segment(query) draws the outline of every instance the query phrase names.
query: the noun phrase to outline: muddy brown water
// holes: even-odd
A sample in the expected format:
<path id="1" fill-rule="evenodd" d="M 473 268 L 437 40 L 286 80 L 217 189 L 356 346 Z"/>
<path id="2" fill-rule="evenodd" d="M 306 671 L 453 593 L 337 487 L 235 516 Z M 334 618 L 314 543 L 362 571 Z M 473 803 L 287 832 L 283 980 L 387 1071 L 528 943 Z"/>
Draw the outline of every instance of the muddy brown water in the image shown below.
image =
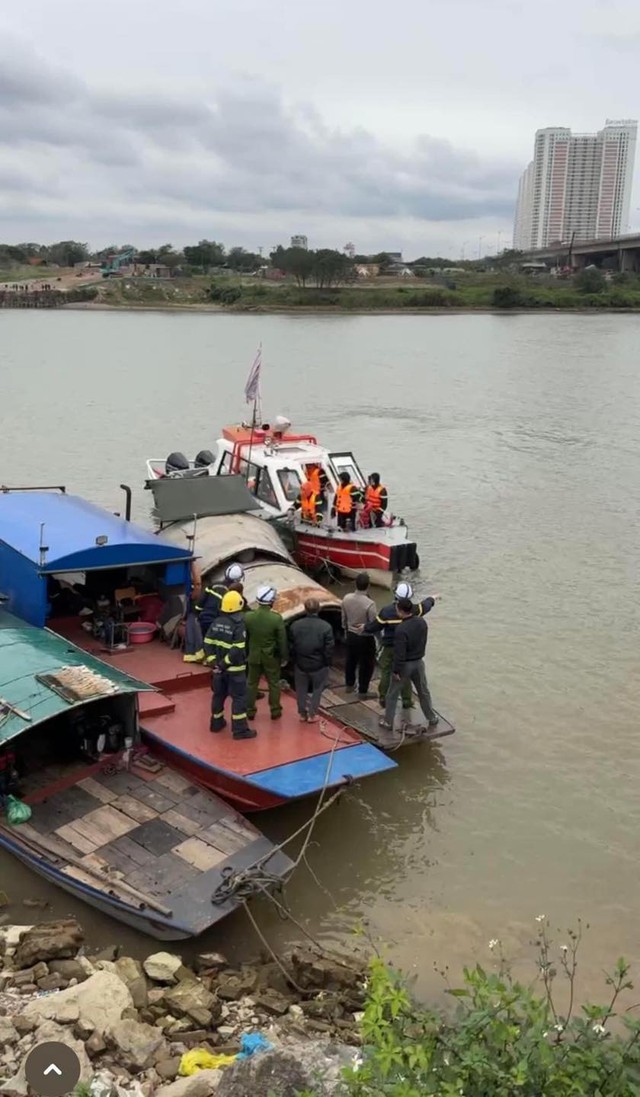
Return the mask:
<path id="1" fill-rule="evenodd" d="M 416 972 L 423 993 L 440 986 L 434 963 L 455 971 L 478 956 L 485 960 L 489 938 L 501 937 L 510 953 L 523 956 L 540 912 L 563 928 L 581 917 L 592 925 L 582 959 L 588 988 L 619 952 L 640 960 L 638 845 L 640 798 L 638 627 L 640 436 L 640 316 L 236 316 L 192 314 L 4 311 L 0 320 L 1 391 L 0 482 L 12 484 L 59 482 L 114 509 L 123 504 L 117 484 L 142 485 L 145 457 L 212 447 L 221 423 L 244 413 L 242 387 L 258 342 L 263 341 L 265 413 L 284 413 L 337 449 L 354 448 L 363 468 L 382 471 L 396 512 L 404 514 L 422 549 L 421 592 L 440 591 L 444 598 L 430 618 L 429 673 L 435 700 L 460 729 L 452 739 L 402 752 L 399 769 L 352 790 L 317 824 L 310 860 L 321 888 L 302 867 L 287 890 L 291 910 L 300 923 L 323 942 L 351 942 L 354 928 L 364 923 L 397 962 Z M 23 898 L 45 898 L 50 906 L 37 917 L 76 913 L 93 945 L 117 941 L 132 954 L 147 954 L 155 945 L 42 882 L 5 854 L 0 854 L 0 883 L 13 901 L 7 912 L 13 921 L 34 920 Z M 182 952 L 214 947 L 242 954 L 255 946 L 243 913 Z M 312 810 L 305 803 L 262 816 L 258 822 L 273 839 L 285 838 Z M 276 946 L 298 939 L 300 931 L 258 903 L 259 922 Z M 136 514 L 147 516 L 147 498 L 137 490 Z"/>

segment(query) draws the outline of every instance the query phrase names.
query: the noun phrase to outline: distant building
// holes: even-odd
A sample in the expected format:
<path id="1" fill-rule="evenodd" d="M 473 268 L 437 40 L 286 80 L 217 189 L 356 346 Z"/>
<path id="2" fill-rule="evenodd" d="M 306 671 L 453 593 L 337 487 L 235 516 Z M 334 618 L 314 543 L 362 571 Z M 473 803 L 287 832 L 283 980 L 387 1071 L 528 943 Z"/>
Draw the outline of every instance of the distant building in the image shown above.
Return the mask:
<path id="1" fill-rule="evenodd" d="M 295 248 L 301 248 L 308 251 L 308 239 L 306 235 L 292 235 L 290 239 L 290 247 Z"/>
<path id="2" fill-rule="evenodd" d="M 144 277 L 158 279 L 168 279 L 172 277 L 172 270 L 167 266 L 160 263 L 150 263 L 146 264 L 138 263 L 134 263 L 127 269 L 127 273 L 137 277 Z"/>
<path id="3" fill-rule="evenodd" d="M 627 231 L 628 224 L 636 146 L 637 124 L 635 120 L 607 120 L 604 128 L 596 134 L 574 134 L 566 127 L 552 127 L 536 131 L 533 159 L 520 179 L 514 227 L 513 246 L 521 250 L 546 246 L 557 241 L 584 240 L 613 237 Z"/>
<path id="4" fill-rule="evenodd" d="M 350 243 L 345 244 L 343 249 L 345 254 L 350 260 L 354 259 L 356 252 L 355 246 L 352 242 L 348 242 Z"/>

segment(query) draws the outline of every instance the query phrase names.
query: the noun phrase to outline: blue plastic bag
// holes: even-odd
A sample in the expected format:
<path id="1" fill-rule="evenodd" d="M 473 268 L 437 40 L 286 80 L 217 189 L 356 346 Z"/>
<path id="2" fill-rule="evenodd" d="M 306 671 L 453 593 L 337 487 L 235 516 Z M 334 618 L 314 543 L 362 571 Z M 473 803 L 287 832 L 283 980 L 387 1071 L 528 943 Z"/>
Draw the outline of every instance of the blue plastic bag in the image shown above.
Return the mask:
<path id="1" fill-rule="evenodd" d="M 237 1056 L 237 1060 L 247 1059 L 259 1052 L 271 1050 L 273 1046 L 261 1033 L 244 1034 L 241 1038 L 241 1049 Z"/>

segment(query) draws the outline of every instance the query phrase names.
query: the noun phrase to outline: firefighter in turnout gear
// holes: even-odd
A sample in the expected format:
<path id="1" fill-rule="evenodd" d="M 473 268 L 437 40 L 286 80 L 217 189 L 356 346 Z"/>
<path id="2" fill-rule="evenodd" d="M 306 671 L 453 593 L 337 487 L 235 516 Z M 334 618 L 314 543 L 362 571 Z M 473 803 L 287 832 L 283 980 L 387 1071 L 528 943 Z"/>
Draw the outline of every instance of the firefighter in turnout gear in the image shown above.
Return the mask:
<path id="1" fill-rule="evenodd" d="M 386 487 L 380 484 L 380 475 L 377 473 L 372 473 L 368 479 L 368 485 L 365 492 L 365 507 L 363 513 L 363 519 L 367 520 L 371 526 L 380 527 L 384 526 L 384 515 L 388 507 L 388 493 Z"/>
<path id="2" fill-rule="evenodd" d="M 205 661 L 212 669 L 212 700 L 210 730 L 218 733 L 225 728 L 224 706 L 227 696 L 231 696 L 231 715 L 233 739 L 255 739 L 257 732 L 247 726 L 247 636 L 243 612 L 245 601 L 238 591 L 228 591 L 221 600 L 220 611 L 208 631 L 204 641 Z"/>
<path id="3" fill-rule="evenodd" d="M 378 662 L 380 673 L 378 688 L 380 705 L 384 708 L 386 704 L 386 697 L 391 682 L 394 654 L 395 631 L 402 619 L 398 613 L 397 604 L 400 601 L 413 599 L 413 589 L 407 581 L 401 581 L 394 590 L 395 602 L 380 609 L 374 622 L 365 625 L 364 633 L 382 633 L 381 641 L 382 647 Z M 423 616 L 430 612 L 439 596 L 428 597 L 413 606 L 413 616 Z M 411 681 L 407 680 L 402 687 L 402 705 L 404 709 L 412 708 L 414 703 Z"/>
<path id="4" fill-rule="evenodd" d="M 269 705 L 272 719 L 277 719 L 282 715 L 281 698 L 281 667 L 288 661 L 288 645 L 283 617 L 272 608 L 276 598 L 276 591 L 273 587 L 265 585 L 260 587 L 257 592 L 257 608 L 248 612 L 245 617 L 245 622 L 249 644 L 248 671 L 247 714 L 249 720 L 255 716 L 260 676 L 265 676 L 268 686 Z"/>
<path id="5" fill-rule="evenodd" d="M 362 492 L 351 480 L 347 471 L 340 473 L 338 486 L 336 490 L 334 505 L 332 512 L 337 518 L 338 527 L 342 530 L 348 530 L 355 531 L 356 511 L 356 504 L 362 501 Z"/>
<path id="6" fill-rule="evenodd" d="M 234 590 L 242 594 L 242 585 L 244 578 L 244 571 L 241 565 L 237 563 L 231 563 L 226 569 L 223 582 L 218 584 L 207 583 L 200 596 L 195 607 L 201 630 L 204 637 L 212 623 L 220 614 L 222 599 L 229 590 Z"/>

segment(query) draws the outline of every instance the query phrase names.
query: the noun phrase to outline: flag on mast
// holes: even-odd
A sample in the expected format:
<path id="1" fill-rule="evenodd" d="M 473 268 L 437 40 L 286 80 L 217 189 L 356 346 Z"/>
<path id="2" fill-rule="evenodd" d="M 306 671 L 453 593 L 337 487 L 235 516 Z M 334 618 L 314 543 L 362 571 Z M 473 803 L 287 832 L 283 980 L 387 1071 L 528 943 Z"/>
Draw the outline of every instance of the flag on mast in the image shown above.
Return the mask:
<path id="1" fill-rule="evenodd" d="M 259 400 L 260 392 L 260 377 L 262 361 L 262 349 L 260 345 L 251 368 L 245 387 L 245 398 L 247 404 L 255 404 Z"/>

